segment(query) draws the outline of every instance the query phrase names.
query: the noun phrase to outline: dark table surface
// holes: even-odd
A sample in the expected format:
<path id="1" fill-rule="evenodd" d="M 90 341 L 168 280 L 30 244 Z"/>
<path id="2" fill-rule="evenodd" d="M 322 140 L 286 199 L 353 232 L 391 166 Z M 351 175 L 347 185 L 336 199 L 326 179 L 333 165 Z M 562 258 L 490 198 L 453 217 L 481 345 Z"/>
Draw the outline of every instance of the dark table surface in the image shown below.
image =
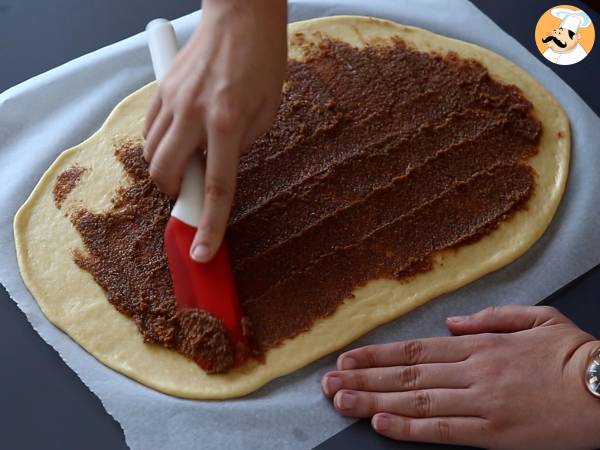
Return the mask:
<path id="1" fill-rule="evenodd" d="M 123 432 L 117 422 L 105 412 L 100 402 L 62 361 L 56 352 L 38 336 L 4 290 L 0 286 L 0 354 L 2 361 L 0 382 L 0 449 L 126 449 Z M 101 47 L 115 42 L 141 31 L 149 20 L 158 17 L 173 19 L 199 8 L 199 0 L 87 0 L 0 0 L 0 92 L 46 70 Z M 541 0 L 500 1 L 476 0 L 475 4 L 560 76 L 600 115 L 600 48 L 596 48 L 585 60 L 573 66 L 557 66 L 545 61 L 537 51 L 533 39 L 533 31 L 538 18 L 544 11 L 560 2 Z M 600 265 L 543 301 L 557 307 L 584 329 L 600 337 Z M 380 437 L 371 431 L 369 422 L 362 419 L 323 443 L 318 449 L 329 450 L 346 448 L 397 449 L 452 448 L 456 447 L 399 443 Z M 600 28 L 599 2 L 570 0 L 569 4 L 583 8 L 592 18 L 596 26 Z"/>

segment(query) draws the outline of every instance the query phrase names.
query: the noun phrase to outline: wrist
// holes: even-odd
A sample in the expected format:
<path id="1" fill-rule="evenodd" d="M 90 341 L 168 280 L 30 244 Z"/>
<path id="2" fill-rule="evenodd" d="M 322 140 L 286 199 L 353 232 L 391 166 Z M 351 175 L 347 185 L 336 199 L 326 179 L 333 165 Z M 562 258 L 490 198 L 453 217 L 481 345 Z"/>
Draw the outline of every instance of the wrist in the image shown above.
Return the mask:
<path id="1" fill-rule="evenodd" d="M 203 7 L 203 20 L 199 23 L 206 22 L 211 23 L 213 29 L 225 32 L 234 32 L 243 35 L 245 39 L 263 39 L 281 41 L 287 46 L 286 34 L 287 30 L 287 0 L 204 0 Z M 201 29 L 200 25 L 197 30 Z"/>
<path id="2" fill-rule="evenodd" d="M 287 0 L 248 0 L 244 1 L 236 0 L 204 0 L 202 6 L 203 10 L 212 12 L 217 11 L 224 13 L 234 13 L 238 14 L 243 13 L 260 15 L 270 19 L 274 17 L 280 17 L 282 14 L 287 12 Z"/>
<path id="3" fill-rule="evenodd" d="M 218 41 L 224 46 L 236 47 L 244 49 L 252 48 L 252 53 L 258 53 L 263 52 L 269 55 L 270 60 L 279 65 L 287 67 L 287 0 L 204 0 L 202 18 L 190 41 L 199 44 L 207 39 L 207 36 L 219 37 Z"/>

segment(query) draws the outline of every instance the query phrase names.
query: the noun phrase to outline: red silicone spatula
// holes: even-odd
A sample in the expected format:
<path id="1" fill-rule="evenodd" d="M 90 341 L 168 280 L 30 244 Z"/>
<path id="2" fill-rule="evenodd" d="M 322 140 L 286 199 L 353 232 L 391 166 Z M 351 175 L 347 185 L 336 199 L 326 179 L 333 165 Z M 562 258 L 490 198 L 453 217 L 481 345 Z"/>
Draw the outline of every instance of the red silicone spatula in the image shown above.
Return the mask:
<path id="1" fill-rule="evenodd" d="M 168 261 L 178 306 L 185 308 L 199 308 L 207 311 L 222 321 L 238 351 L 245 348 L 246 339 L 242 331 L 240 308 L 225 241 L 224 240 L 215 256 L 209 263 L 198 263 L 190 257 L 190 248 L 202 215 L 204 192 L 204 166 L 202 158 L 194 157 L 190 162 L 182 182 L 181 188 L 167 225 L 164 238 Z M 148 44 L 156 78 L 159 82 L 173 60 L 177 52 L 175 33 L 171 23 L 164 19 L 156 19 L 149 23 L 146 29 L 148 34 Z M 238 361 L 243 356 L 238 352 Z"/>

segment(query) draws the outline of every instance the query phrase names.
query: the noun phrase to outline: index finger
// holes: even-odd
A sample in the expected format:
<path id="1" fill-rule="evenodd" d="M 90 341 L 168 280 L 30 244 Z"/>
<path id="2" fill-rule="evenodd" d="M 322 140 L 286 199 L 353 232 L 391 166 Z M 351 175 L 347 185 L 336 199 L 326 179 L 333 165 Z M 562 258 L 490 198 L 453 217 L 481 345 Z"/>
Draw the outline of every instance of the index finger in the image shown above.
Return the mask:
<path id="1" fill-rule="evenodd" d="M 199 262 L 207 262 L 215 255 L 222 241 L 228 221 L 235 190 L 236 179 L 238 168 L 240 148 L 240 133 L 224 133 L 222 129 L 209 129 L 207 131 L 207 158 L 204 188 L 204 207 L 201 222 L 192 245 L 192 257 Z"/>
<path id="2" fill-rule="evenodd" d="M 455 337 L 440 337 L 402 341 L 391 343 L 366 346 L 346 352 L 338 357 L 337 366 L 339 370 L 343 370 L 374 367 L 407 366 L 419 364 L 434 363 L 448 363 L 464 361 L 470 356 L 472 346 L 469 342 L 468 336 L 459 336 Z"/>
<path id="3" fill-rule="evenodd" d="M 152 96 L 151 102 L 146 114 L 143 133 L 144 138 L 146 138 L 151 129 L 154 122 L 157 117 L 162 105 L 162 99 L 160 94 L 159 89 L 156 89 Z"/>

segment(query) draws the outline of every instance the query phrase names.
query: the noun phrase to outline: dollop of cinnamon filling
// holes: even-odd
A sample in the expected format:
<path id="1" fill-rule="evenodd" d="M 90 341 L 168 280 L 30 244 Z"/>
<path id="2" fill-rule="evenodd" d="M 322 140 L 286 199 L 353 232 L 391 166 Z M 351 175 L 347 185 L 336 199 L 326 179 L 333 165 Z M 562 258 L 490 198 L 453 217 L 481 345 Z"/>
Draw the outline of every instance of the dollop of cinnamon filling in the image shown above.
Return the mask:
<path id="1" fill-rule="evenodd" d="M 60 209 L 64 201 L 70 193 L 78 184 L 82 176 L 88 169 L 79 165 L 75 165 L 60 173 L 56 180 L 53 190 L 54 201 L 57 208 Z"/>
<path id="2" fill-rule="evenodd" d="M 535 175 L 527 162 L 537 151 L 542 130 L 530 103 L 517 88 L 494 81 L 480 63 L 451 54 L 443 56 L 415 51 L 398 38 L 389 46 L 370 46 L 359 50 L 337 40 L 326 39 L 308 48 L 305 62 L 290 61 L 287 82 L 273 128 L 258 139 L 241 159 L 235 200 L 226 237 L 252 352 L 260 360 L 269 349 L 311 328 L 316 320 L 331 315 L 343 301 L 351 302 L 353 290 L 377 278 L 401 279 L 432 269 L 432 257 L 440 251 L 470 243 L 486 235 L 526 205 L 535 188 Z M 70 216 L 86 247 L 75 251 L 75 262 L 94 277 L 117 310 L 133 318 L 145 340 L 178 351 L 199 363 L 207 372 L 222 372 L 234 367 L 234 349 L 221 322 L 202 310 L 177 310 L 163 244 L 163 235 L 171 204 L 149 179 L 140 146 L 120 146 L 116 153 L 132 183 L 118 190 L 112 210 L 97 214 L 81 208 Z"/>

